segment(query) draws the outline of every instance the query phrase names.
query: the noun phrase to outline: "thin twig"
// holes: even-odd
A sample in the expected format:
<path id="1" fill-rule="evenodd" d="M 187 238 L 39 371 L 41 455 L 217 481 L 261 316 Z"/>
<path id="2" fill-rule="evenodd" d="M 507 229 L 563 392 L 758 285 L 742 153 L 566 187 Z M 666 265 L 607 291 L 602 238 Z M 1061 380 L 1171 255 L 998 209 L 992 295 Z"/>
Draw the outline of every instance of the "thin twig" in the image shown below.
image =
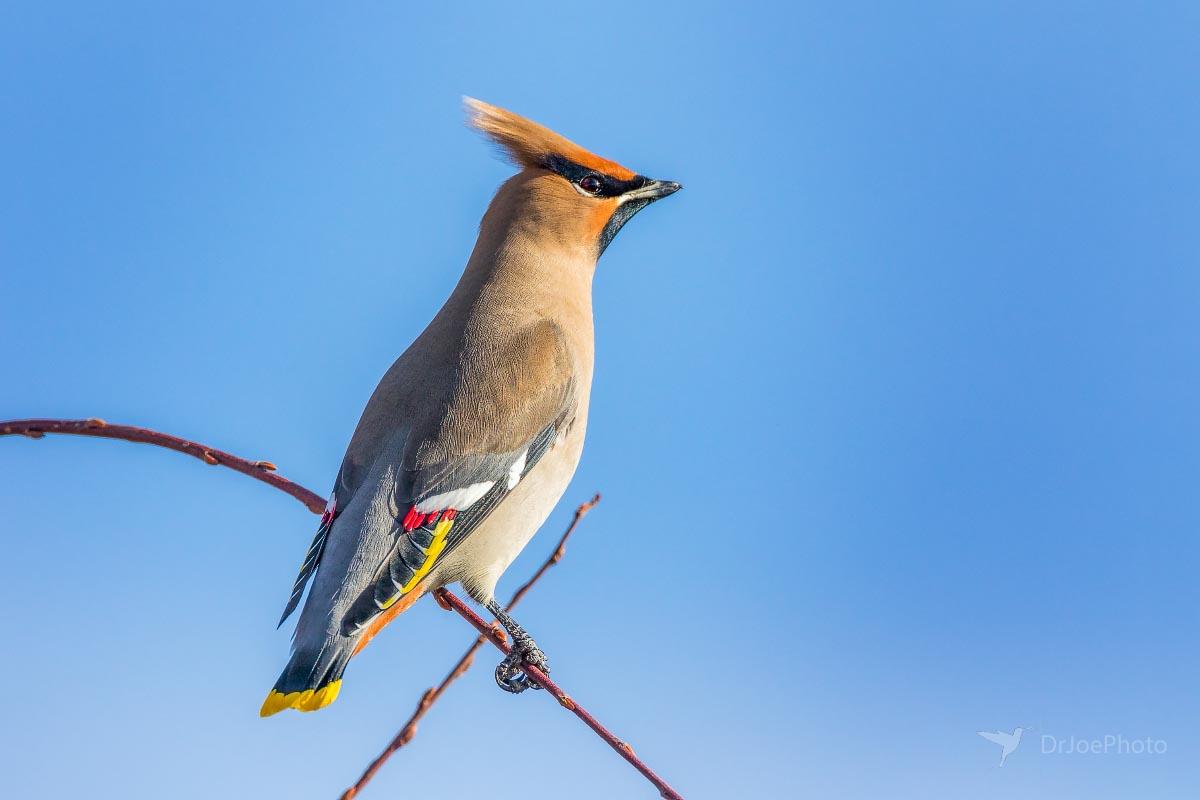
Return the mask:
<path id="1" fill-rule="evenodd" d="M 423 694 L 410 718 L 382 752 L 371 763 L 364 771 L 356 783 L 342 794 L 340 800 L 352 800 L 370 781 L 389 758 L 415 736 L 419 722 L 452 683 L 464 674 L 471 667 L 475 655 L 487 640 L 481 633 L 437 686 L 429 689 Z M 598 493 L 577 508 L 571 522 L 559 541 L 555 549 L 528 581 L 517 589 L 506 606 L 506 610 L 512 610 L 545 573 L 562 559 L 567 541 L 583 518 L 600 501 L 601 497 Z M 494 622 L 493 628 L 499 635 L 503 635 Z"/>
<path id="2" fill-rule="evenodd" d="M 314 492 L 275 473 L 276 465 L 267 461 L 251 461 L 214 448 L 167 434 L 139 427 L 110 424 L 100 419 L 92 418 L 83 420 L 37 419 L 12 420 L 0 422 L 0 435 L 20 434 L 32 438 L 40 438 L 47 433 L 78 435 L 123 440 L 160 446 L 195 457 L 208 464 L 224 466 L 268 484 L 294 497 L 315 514 L 321 514 L 327 502 Z"/>
<path id="3" fill-rule="evenodd" d="M 253 462 L 216 449 L 167 434 L 133 426 L 111 425 L 99 419 L 73 420 L 43 419 L 0 421 L 0 435 L 19 434 L 38 439 L 46 433 L 61 433 L 133 441 L 161 446 L 199 458 L 209 464 L 226 466 L 270 485 L 296 498 L 314 513 L 322 513 L 325 504 L 319 495 L 274 473 L 274 465 L 265 461 Z M 545 688 L 565 708 L 571 711 L 655 786 L 666 800 L 682 800 L 681 796 L 634 754 L 632 748 L 614 735 L 540 670 L 531 665 L 524 665 L 524 669 L 528 676 Z M 433 594 L 440 605 L 454 610 L 504 653 L 509 649 L 500 631 L 495 626 L 490 626 L 459 598 L 445 589 L 439 589 Z M 517 595 L 522 596 L 537 578 L 549 568 L 548 564 L 543 566 L 531 581 L 519 589 Z M 555 564 L 561 557 L 562 543 L 549 560 Z M 433 699 L 428 691 L 422 698 L 421 705 L 429 705 Z"/>
<path id="4" fill-rule="evenodd" d="M 540 685 L 565 708 L 573 713 L 657 788 L 666 800 L 683 800 L 680 795 L 637 756 L 629 744 L 619 739 L 576 701 L 568 695 L 541 670 L 531 664 L 523 664 L 522 669 L 532 680 Z M 511 649 L 504 638 L 500 637 L 494 629 L 457 596 L 443 588 L 434 591 L 440 605 L 448 606 L 471 624 L 505 654 Z"/>

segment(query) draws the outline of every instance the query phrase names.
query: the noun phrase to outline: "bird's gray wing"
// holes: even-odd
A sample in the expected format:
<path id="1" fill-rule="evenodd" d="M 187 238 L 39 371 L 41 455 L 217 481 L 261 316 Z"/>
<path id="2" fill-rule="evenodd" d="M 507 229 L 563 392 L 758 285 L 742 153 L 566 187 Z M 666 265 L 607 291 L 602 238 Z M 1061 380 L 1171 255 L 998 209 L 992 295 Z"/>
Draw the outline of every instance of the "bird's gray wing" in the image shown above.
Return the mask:
<path id="1" fill-rule="evenodd" d="M 384 555 L 366 583 L 352 582 L 364 588 L 343 587 L 358 592 L 342 619 L 341 630 L 347 635 L 357 632 L 404 595 L 417 588 L 423 578 L 483 522 L 573 423 L 576 404 L 574 363 L 562 331 L 555 323 L 545 320 L 510 335 L 493 346 L 471 348 L 454 367 L 454 379 L 444 392 L 433 392 L 428 402 L 416 404 L 408 419 L 393 419 L 393 428 L 371 427 L 384 416 L 375 405 L 396 401 L 376 393 L 351 444 L 338 481 L 328 522 L 324 520 L 295 585 L 288 612 L 297 604 L 306 580 L 318 566 L 332 520 L 359 488 L 366 474 L 392 474 L 387 505 L 392 524 L 375 535 L 385 536 Z M 401 446 L 377 446 L 387 436 Z"/>
<path id="2" fill-rule="evenodd" d="M 328 501 L 317 530 L 301 564 L 290 595 L 277 627 L 281 627 L 290 615 L 295 611 L 303 594 L 306 584 L 315 572 L 323 554 L 334 519 L 340 509 L 345 507 L 348 500 L 347 493 L 343 486 L 343 482 L 339 479 Z"/>
<path id="3" fill-rule="evenodd" d="M 569 420 L 561 417 L 545 427 L 520 452 L 482 459 L 466 459 L 467 464 L 449 471 L 457 481 L 441 482 L 442 491 L 400 506 L 406 509 L 396 520 L 391 532 L 392 546 L 374 578 L 353 603 L 342 620 L 343 635 L 355 635 L 405 595 L 417 588 L 424 577 L 476 529 L 507 496 L 548 450 Z"/>
<path id="4" fill-rule="evenodd" d="M 476 349 L 459 363 L 459 377 L 431 435 L 410 439 L 397 483 L 392 547 L 372 580 L 343 617 L 342 630 L 348 635 L 360 630 L 418 584 L 444 558 L 466 539 L 514 489 L 573 422 L 576 400 L 573 362 L 562 330 L 551 321 L 542 321 L 510 337 L 501 347 Z"/>

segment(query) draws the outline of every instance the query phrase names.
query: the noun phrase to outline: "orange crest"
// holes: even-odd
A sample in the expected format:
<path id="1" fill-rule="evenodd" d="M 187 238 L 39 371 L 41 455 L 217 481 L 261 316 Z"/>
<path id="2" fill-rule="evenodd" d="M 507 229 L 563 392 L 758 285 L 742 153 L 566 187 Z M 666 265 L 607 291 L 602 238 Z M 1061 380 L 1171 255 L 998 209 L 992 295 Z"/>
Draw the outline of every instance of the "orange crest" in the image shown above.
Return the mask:
<path id="1" fill-rule="evenodd" d="M 585 167 L 611 176 L 620 180 L 630 180 L 637 174 L 616 163 L 595 155 L 560 135 L 532 121 L 506 110 L 472 98 L 463 98 L 470 117 L 470 124 L 484 133 L 504 149 L 515 162 L 524 167 L 545 167 L 549 157 L 558 156 Z"/>

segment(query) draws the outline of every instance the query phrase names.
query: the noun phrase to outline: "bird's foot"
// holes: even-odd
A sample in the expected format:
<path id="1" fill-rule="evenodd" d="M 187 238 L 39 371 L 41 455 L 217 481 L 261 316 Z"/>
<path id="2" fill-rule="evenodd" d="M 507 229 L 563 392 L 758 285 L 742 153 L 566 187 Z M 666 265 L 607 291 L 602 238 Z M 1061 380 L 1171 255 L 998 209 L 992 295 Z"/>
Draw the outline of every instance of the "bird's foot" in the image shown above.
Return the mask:
<path id="1" fill-rule="evenodd" d="M 540 689 L 544 688 L 530 677 L 525 668 L 531 666 L 537 668 L 547 675 L 550 671 L 546 657 L 525 629 L 509 616 L 493 598 L 485 604 L 488 609 L 508 632 L 512 643 L 510 651 L 495 671 L 495 679 L 500 688 L 514 694 L 522 692 L 528 688 Z"/>
<path id="2" fill-rule="evenodd" d="M 518 694 L 529 688 L 542 689 L 543 687 L 530 677 L 524 668 L 528 665 L 536 668 L 549 675 L 550 669 L 545 655 L 531 638 L 514 640 L 511 650 L 495 670 L 495 678 L 498 686 L 507 692 Z"/>

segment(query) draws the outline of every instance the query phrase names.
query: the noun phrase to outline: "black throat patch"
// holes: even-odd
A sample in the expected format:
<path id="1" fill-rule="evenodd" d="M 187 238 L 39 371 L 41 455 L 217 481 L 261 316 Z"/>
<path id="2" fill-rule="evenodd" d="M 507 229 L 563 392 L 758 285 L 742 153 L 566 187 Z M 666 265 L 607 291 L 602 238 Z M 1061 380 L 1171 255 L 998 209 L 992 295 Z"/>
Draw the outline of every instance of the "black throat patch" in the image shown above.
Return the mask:
<path id="1" fill-rule="evenodd" d="M 597 257 L 603 253 L 624 224 L 638 212 L 647 206 L 651 201 L 645 198 L 626 201 L 619 205 L 602 230 L 599 237 L 599 249 Z"/>

